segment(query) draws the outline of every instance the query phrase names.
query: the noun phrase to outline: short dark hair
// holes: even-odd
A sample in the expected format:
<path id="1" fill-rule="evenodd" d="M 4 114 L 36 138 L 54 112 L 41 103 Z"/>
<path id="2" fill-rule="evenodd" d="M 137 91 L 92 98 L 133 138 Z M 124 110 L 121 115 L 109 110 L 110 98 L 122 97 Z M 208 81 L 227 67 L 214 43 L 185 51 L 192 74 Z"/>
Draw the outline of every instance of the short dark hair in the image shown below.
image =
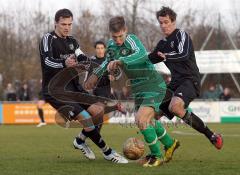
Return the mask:
<path id="1" fill-rule="evenodd" d="M 96 41 L 94 45 L 94 48 L 98 47 L 96 46 L 99 45 L 103 45 L 105 49 L 106 47 L 106 45 L 103 41 L 99 40 L 100 41 Z"/>
<path id="2" fill-rule="evenodd" d="M 168 15 L 172 22 L 175 21 L 176 21 L 177 14 L 170 8 L 168 7 L 163 6 L 160 10 L 156 12 L 156 17 L 158 21 L 160 16 L 162 17 L 166 17 Z"/>
<path id="3" fill-rule="evenodd" d="M 68 9 L 64 9 L 66 8 L 62 9 L 61 9 L 56 12 L 55 17 L 55 22 L 58 22 L 59 21 L 61 17 L 66 18 L 72 17 L 73 19 L 73 15 L 72 12 Z"/>
<path id="4" fill-rule="evenodd" d="M 116 16 L 112 18 L 111 18 L 109 22 L 109 31 L 112 32 L 118 32 L 126 28 L 126 24 L 123 16 Z"/>

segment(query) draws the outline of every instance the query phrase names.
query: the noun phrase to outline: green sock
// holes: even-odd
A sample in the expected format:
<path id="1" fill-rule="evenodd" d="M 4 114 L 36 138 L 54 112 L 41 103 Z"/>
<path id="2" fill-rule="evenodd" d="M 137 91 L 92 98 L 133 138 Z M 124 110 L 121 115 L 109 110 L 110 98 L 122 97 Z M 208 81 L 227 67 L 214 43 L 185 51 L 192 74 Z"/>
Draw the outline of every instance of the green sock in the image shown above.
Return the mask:
<path id="1" fill-rule="evenodd" d="M 161 151 L 160 148 L 160 142 L 157 137 L 157 135 L 154 128 L 152 128 L 154 127 L 149 125 L 146 129 L 141 131 L 141 132 L 143 135 L 146 142 L 149 146 L 151 153 L 151 155 L 154 155 L 160 158 L 162 157 Z"/>
<path id="2" fill-rule="evenodd" d="M 163 145 L 167 148 L 171 147 L 173 145 L 174 141 L 171 137 L 166 131 L 166 130 L 159 121 L 155 120 L 155 125 L 154 127 L 159 140 L 160 140 Z"/>

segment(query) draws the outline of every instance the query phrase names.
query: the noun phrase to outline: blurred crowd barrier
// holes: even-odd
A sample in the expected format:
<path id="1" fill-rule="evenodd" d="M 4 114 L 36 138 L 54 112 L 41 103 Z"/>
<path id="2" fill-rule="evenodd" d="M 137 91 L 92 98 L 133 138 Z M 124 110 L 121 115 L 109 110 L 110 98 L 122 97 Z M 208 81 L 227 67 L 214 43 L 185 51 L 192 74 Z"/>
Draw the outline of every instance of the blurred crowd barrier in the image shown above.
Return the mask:
<path id="1" fill-rule="evenodd" d="M 236 101 L 195 101 L 191 103 L 188 109 L 190 111 L 192 111 L 198 115 L 204 122 L 211 123 L 240 123 L 240 100 Z M 39 123 L 39 119 L 38 115 L 37 106 L 34 102 L 26 102 L 28 103 L 20 102 L 2 102 L 0 105 L 0 124 L 34 124 Z M 117 112 L 113 112 L 108 115 L 105 115 L 105 120 L 104 118 L 105 123 L 117 123 L 121 124 L 128 123 L 134 123 L 134 106 L 132 102 L 125 102 L 128 108 L 127 116 Z M 56 110 L 52 108 L 49 104 L 45 104 L 43 108 L 44 112 L 44 116 L 47 123 L 55 123 Z M 164 117 L 159 118 L 163 122 L 180 122 L 176 117 L 171 121 Z"/>

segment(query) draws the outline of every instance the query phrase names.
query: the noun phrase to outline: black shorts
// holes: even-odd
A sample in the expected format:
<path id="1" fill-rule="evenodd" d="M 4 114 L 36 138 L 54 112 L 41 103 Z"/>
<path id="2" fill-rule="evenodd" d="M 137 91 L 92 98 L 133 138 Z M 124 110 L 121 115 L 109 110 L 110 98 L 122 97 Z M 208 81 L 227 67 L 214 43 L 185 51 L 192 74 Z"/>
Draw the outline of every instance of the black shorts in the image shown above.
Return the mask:
<path id="1" fill-rule="evenodd" d="M 174 96 L 176 96 L 180 98 L 184 101 L 185 106 L 183 107 L 187 108 L 189 106 L 190 102 L 194 100 L 198 95 L 198 90 L 196 86 L 192 80 L 186 79 L 188 80 L 186 80 L 179 86 L 178 87 L 176 90 L 172 90 L 174 91 Z"/>
<path id="2" fill-rule="evenodd" d="M 176 96 L 180 98 L 184 101 L 184 105 L 185 109 L 189 106 L 190 102 L 194 100 L 199 94 L 199 91 L 198 84 L 195 84 L 192 80 L 188 79 L 187 79 L 179 86 L 175 89 L 171 89 L 171 87 L 168 88 L 164 99 L 161 105 L 160 106 L 161 111 L 166 115 L 166 117 L 170 119 L 171 120 L 174 116 L 169 110 L 168 108 L 171 101 L 171 98 L 174 96 Z"/>
<path id="3" fill-rule="evenodd" d="M 52 97 L 48 95 L 44 95 L 46 103 L 47 102 L 54 108 L 62 115 L 67 119 L 71 120 L 76 118 L 79 114 L 81 112 L 84 110 L 86 110 L 91 106 L 89 105 L 78 103 L 63 102 Z"/>

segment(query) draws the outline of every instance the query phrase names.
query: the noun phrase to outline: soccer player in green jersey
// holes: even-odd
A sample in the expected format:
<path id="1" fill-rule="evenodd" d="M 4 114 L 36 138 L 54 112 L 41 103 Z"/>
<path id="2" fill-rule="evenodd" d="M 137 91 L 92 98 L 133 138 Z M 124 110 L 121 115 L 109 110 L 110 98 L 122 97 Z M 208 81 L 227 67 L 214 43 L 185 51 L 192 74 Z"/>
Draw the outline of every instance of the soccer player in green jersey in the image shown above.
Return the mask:
<path id="1" fill-rule="evenodd" d="M 110 39 L 107 45 L 107 49 L 106 60 L 101 64 L 99 68 L 95 69 L 93 73 L 85 83 L 85 89 L 92 89 L 96 85 L 98 78 L 102 76 L 105 71 L 114 72 L 116 75 L 116 70 L 123 70 L 130 80 L 131 89 L 135 102 L 135 106 L 137 110 L 136 117 L 136 122 L 144 138 L 150 149 L 150 154 L 146 158 L 146 160 L 143 164 L 144 167 L 160 166 L 163 162 L 163 156 L 160 149 L 160 141 L 164 144 L 166 152 L 164 157 L 165 161 L 169 161 L 172 157 L 174 150 L 179 146 L 179 142 L 175 139 L 173 139 L 167 134 L 165 129 L 160 122 L 154 119 L 154 117 L 159 111 L 159 107 L 165 95 L 166 89 L 166 85 L 162 77 L 155 69 L 152 63 L 149 61 L 147 51 L 139 39 L 134 34 L 127 34 L 127 29 L 124 18 L 120 16 L 117 16 L 110 19 L 109 24 L 109 28 L 112 39 Z M 158 91 L 160 87 L 161 91 Z"/>

